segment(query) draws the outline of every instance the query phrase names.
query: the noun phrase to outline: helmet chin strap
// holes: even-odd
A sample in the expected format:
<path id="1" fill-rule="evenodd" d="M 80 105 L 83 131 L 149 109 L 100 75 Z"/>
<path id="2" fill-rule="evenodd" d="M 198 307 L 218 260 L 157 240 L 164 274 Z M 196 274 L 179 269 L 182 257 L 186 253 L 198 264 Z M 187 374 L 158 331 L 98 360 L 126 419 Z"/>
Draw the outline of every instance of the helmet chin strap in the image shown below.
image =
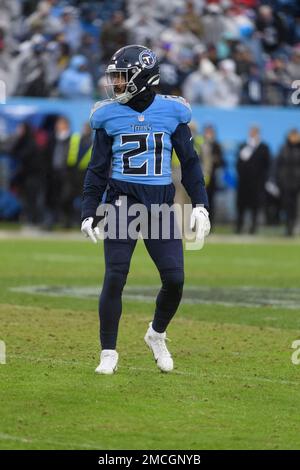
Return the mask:
<path id="1" fill-rule="evenodd" d="M 127 95 L 131 95 L 130 93 L 126 92 L 119 95 L 115 95 L 117 96 L 113 99 L 116 101 L 122 104 L 125 104 L 132 98 Z"/>
<path id="2" fill-rule="evenodd" d="M 116 101 L 122 104 L 125 104 L 135 97 L 139 94 L 146 90 L 146 86 L 142 88 L 142 89 L 135 93 L 131 93 L 127 91 L 119 95 L 115 98 Z"/>

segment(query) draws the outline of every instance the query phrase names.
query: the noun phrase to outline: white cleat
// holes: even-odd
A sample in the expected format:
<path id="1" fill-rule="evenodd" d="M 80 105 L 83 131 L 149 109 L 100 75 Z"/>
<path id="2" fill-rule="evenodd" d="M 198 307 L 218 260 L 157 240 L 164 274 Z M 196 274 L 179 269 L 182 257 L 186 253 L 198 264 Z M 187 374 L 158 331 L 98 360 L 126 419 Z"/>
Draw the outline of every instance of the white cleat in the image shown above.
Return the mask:
<path id="1" fill-rule="evenodd" d="M 152 327 L 152 323 L 150 323 L 144 339 L 149 348 L 152 350 L 157 365 L 162 372 L 168 372 L 172 371 L 174 367 L 172 358 L 170 353 L 167 348 L 166 343 L 166 332 L 162 333 L 155 332 Z"/>
<path id="2" fill-rule="evenodd" d="M 96 373 L 101 374 L 111 375 L 117 370 L 118 358 L 119 357 L 117 351 L 113 350 L 105 349 L 107 350 L 102 350 L 100 357 L 100 363 L 98 367 L 95 370 Z"/>

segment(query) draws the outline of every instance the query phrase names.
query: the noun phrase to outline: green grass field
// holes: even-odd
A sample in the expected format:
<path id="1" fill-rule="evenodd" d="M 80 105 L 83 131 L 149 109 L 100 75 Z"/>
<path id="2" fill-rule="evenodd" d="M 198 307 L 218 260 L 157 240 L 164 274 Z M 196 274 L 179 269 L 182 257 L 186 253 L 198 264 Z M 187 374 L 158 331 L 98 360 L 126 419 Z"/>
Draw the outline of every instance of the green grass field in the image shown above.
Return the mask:
<path id="1" fill-rule="evenodd" d="M 118 347 L 120 358 L 118 373 L 113 376 L 97 376 L 94 371 L 99 356 L 98 342 L 97 287 L 102 283 L 103 269 L 102 243 L 97 247 L 86 241 L 17 240 L 0 241 L 1 270 L 0 275 L 0 339 L 6 343 L 7 363 L 0 365 L 0 449 L 294 449 L 300 447 L 299 418 L 300 386 L 300 367 L 291 363 L 292 342 L 300 337 L 300 243 L 277 241 L 251 244 L 209 243 L 201 252 L 185 252 L 186 297 L 168 331 L 176 369 L 169 375 L 160 373 L 143 341 L 143 337 L 153 311 L 152 295 L 159 283 L 159 277 L 142 244 L 135 251 L 128 282 L 128 294 L 124 300 Z"/>

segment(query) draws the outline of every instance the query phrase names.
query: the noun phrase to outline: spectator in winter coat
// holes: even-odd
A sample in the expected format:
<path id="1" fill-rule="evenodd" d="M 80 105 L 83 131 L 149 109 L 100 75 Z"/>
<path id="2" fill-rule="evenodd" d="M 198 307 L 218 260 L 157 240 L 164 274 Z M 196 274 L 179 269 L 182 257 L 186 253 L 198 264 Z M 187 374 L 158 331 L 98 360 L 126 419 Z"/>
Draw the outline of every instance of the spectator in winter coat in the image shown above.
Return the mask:
<path id="1" fill-rule="evenodd" d="M 23 123 L 18 127 L 16 139 L 11 152 L 13 156 L 17 161 L 19 168 L 18 176 L 17 176 L 21 191 L 21 196 L 24 208 L 23 212 L 25 221 L 30 224 L 37 224 L 42 221 L 43 213 L 45 179 L 44 176 L 44 162 L 41 154 L 39 154 L 33 130 L 28 123 Z"/>
<path id="2" fill-rule="evenodd" d="M 245 214 L 248 209 L 251 213 L 251 220 L 250 233 L 253 234 L 257 231 L 257 219 L 259 211 L 263 203 L 264 191 L 265 185 L 268 175 L 271 161 L 269 148 L 265 143 L 261 141 L 260 132 L 258 127 L 254 126 L 250 128 L 248 140 L 242 144 L 238 152 L 237 167 L 238 180 L 237 195 L 237 215 L 236 232 L 241 233 L 244 223 Z"/>
<path id="3" fill-rule="evenodd" d="M 277 182 L 281 192 L 282 205 L 285 213 L 286 233 L 289 237 L 293 235 L 297 219 L 298 201 L 300 193 L 300 135 L 297 129 L 293 129 L 289 133 L 286 141 L 279 153 L 276 166 L 277 170 Z"/>
<path id="4" fill-rule="evenodd" d="M 269 54 L 273 52 L 286 42 L 287 38 L 287 27 L 286 23 L 280 15 L 272 10 L 272 7 L 268 5 L 261 5 L 258 10 L 258 13 L 256 23 L 256 27 L 259 32 L 261 39 L 262 44 L 265 52 Z"/>
<path id="5" fill-rule="evenodd" d="M 235 69 L 235 64 L 233 60 L 229 59 L 225 59 L 219 63 L 219 70 L 216 76 L 216 92 L 214 102 L 215 106 L 228 107 L 232 107 L 236 106 L 240 103 L 241 95 L 242 81 L 240 77 L 236 74 Z"/>
<path id="6" fill-rule="evenodd" d="M 267 70 L 265 75 L 266 91 L 266 97 L 269 104 L 276 105 L 286 105 L 291 91 L 291 85 L 293 80 L 290 74 L 290 71 L 287 66 L 287 61 L 284 55 L 278 54 L 267 66 Z"/>
<path id="7" fill-rule="evenodd" d="M 93 93 L 93 85 L 92 78 L 91 74 L 87 70 L 87 60 L 84 56 L 78 55 L 72 58 L 70 65 L 62 74 L 58 86 L 60 95 L 66 98 L 83 98 L 81 97 L 91 98 Z"/>
<path id="8" fill-rule="evenodd" d="M 203 142 L 201 146 L 200 156 L 202 164 L 203 171 L 205 179 L 206 187 L 209 202 L 210 212 L 210 219 L 212 226 L 214 221 L 214 199 L 217 188 L 217 169 L 222 167 L 224 164 L 222 153 L 222 148 L 217 140 L 214 127 L 212 125 L 208 125 L 204 127 L 203 138 Z"/>
<path id="9" fill-rule="evenodd" d="M 186 79 L 183 84 L 183 96 L 192 104 L 197 104 L 214 105 L 216 96 L 216 76 L 215 67 L 209 59 L 203 58 L 200 63 L 198 70 L 190 74 Z"/>

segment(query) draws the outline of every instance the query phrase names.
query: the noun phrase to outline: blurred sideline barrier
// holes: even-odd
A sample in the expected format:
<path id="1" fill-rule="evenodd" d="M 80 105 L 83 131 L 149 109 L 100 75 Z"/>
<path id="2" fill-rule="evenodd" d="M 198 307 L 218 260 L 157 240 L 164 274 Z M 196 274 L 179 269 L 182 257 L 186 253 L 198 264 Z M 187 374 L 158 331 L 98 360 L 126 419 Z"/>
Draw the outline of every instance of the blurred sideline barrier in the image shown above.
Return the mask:
<path id="1" fill-rule="evenodd" d="M 294 127 L 300 126 L 300 107 L 296 106 L 293 108 L 247 106 L 232 108 L 218 108 L 202 106 L 193 106 L 193 118 L 197 123 L 199 132 L 205 124 L 212 124 L 216 127 L 218 138 L 223 145 L 226 153 L 235 149 L 238 143 L 245 140 L 249 126 L 255 124 L 261 128 L 263 139 L 270 145 L 272 152 L 276 154 L 286 135 L 289 130 Z M 89 119 L 90 112 L 94 102 L 89 100 L 77 100 L 45 99 L 23 98 L 10 98 L 6 104 L 0 106 L 0 117 L 4 117 L 7 121 L 8 129 L 13 128 L 15 124 L 28 118 L 34 124 L 38 126 L 45 114 L 61 114 L 66 116 L 70 119 L 73 132 L 80 132 L 82 127 L 83 123 Z"/>
<path id="2" fill-rule="evenodd" d="M 193 106 L 193 120 L 197 124 L 199 134 L 205 125 L 210 124 L 215 127 L 217 139 L 222 146 L 226 167 L 220 171 L 218 179 L 218 187 L 221 191 L 216 196 L 219 216 L 219 220 L 233 220 L 235 216 L 235 191 L 237 179 L 236 174 L 236 158 L 239 145 L 247 139 L 248 130 L 251 125 L 259 126 L 261 130 L 262 140 L 269 145 L 273 157 L 276 157 L 281 146 L 284 142 L 289 129 L 300 127 L 300 108 L 296 106 L 290 108 L 247 106 L 232 108 L 220 108 L 201 106 Z M 81 132 L 84 123 L 88 121 L 94 102 L 88 99 L 74 100 L 21 98 L 16 97 L 8 100 L 6 104 L 0 106 L 0 135 L 13 133 L 19 123 L 25 120 L 37 127 L 43 126 L 46 117 L 51 116 L 63 115 L 71 121 L 72 132 Z"/>

